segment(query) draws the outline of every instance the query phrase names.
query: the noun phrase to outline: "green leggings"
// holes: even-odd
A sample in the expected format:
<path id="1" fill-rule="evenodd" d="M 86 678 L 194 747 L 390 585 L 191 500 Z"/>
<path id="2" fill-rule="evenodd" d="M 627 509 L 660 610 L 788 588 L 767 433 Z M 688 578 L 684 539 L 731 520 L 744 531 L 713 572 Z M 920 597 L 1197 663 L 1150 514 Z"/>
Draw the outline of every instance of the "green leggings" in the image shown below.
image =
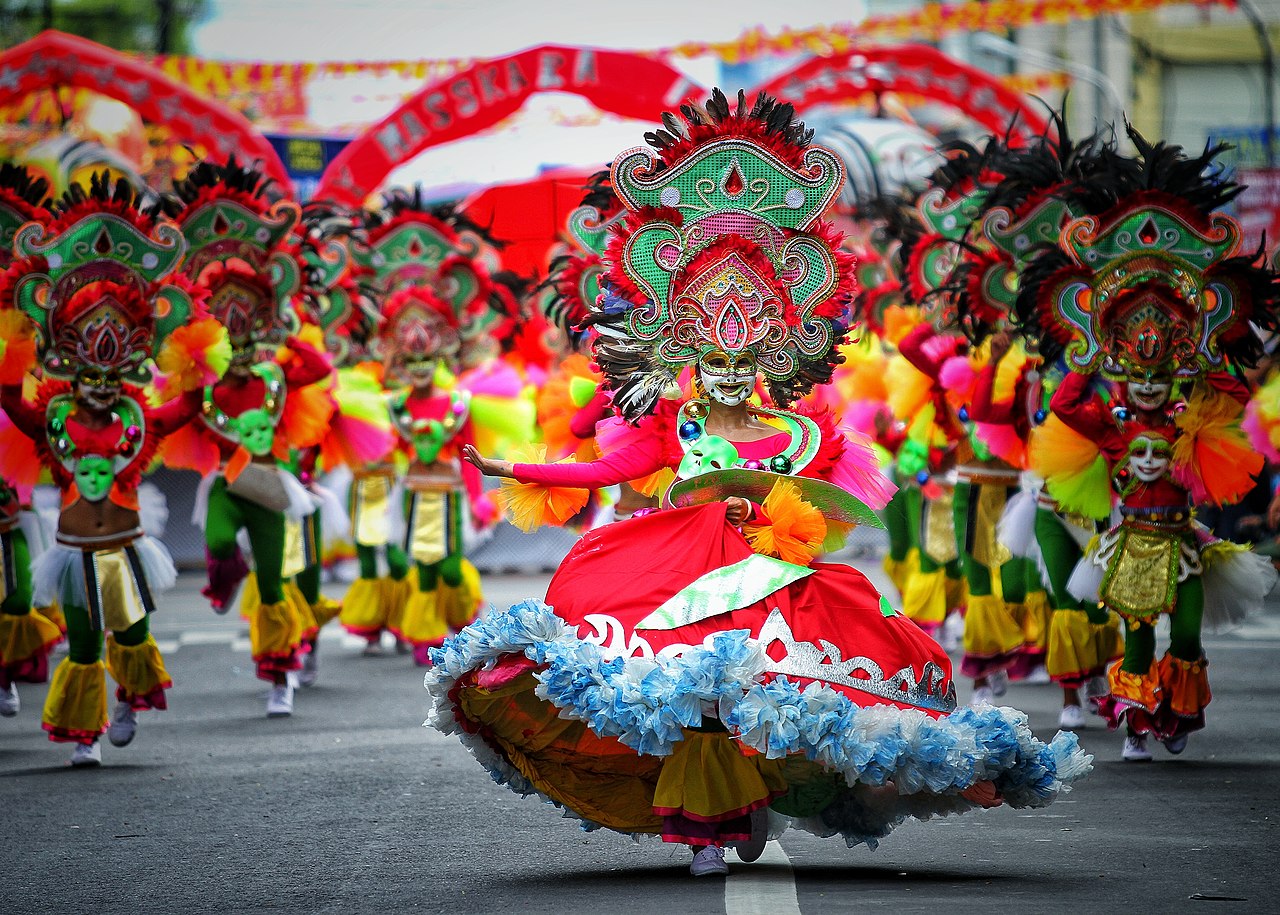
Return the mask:
<path id="1" fill-rule="evenodd" d="M 1199 576 L 1193 576 L 1178 585 L 1175 608 L 1170 615 L 1170 654 L 1183 661 L 1198 661 L 1202 656 L 1201 632 L 1204 600 L 1203 582 Z M 1126 626 L 1124 655 L 1121 668 L 1126 672 L 1146 675 L 1155 657 L 1155 629 L 1150 622 L 1138 621 L 1136 626 Z"/>
<path id="2" fill-rule="evenodd" d="M 321 596 L 322 546 L 322 532 L 320 512 L 316 511 L 303 520 L 304 551 L 306 563 L 305 568 L 294 577 L 295 582 L 306 601 L 314 606 Z"/>
<path id="3" fill-rule="evenodd" d="M 461 553 L 454 553 L 435 563 L 430 564 L 416 563 L 418 574 L 420 591 L 427 592 L 434 590 L 441 578 L 448 587 L 458 587 L 463 581 L 462 570 L 464 558 Z"/>
<path id="4" fill-rule="evenodd" d="M 19 528 L 3 535 L 3 545 L 9 570 L 13 576 L 12 588 L 0 606 L 0 612 L 10 615 L 22 616 L 30 611 L 32 603 L 32 584 L 30 551 L 24 534 Z"/>
<path id="5" fill-rule="evenodd" d="M 993 594 L 992 569 L 974 559 L 968 548 L 976 521 L 977 503 L 974 484 L 959 481 L 955 488 L 953 507 L 953 518 L 957 543 L 960 548 L 961 563 L 971 596 L 987 596 Z M 1026 559 L 1013 558 L 998 566 L 1003 600 L 1008 604 L 1019 604 L 1025 601 L 1028 589 L 1030 575 L 1034 570 Z M 1009 488 L 1010 495 L 1016 490 Z"/>
<path id="6" fill-rule="evenodd" d="M 386 558 L 391 578 L 397 581 L 404 579 L 408 573 L 409 565 L 405 551 L 399 546 L 388 544 L 386 548 Z M 359 574 L 361 578 L 370 579 L 378 579 L 377 547 L 357 545 L 356 550 L 357 559 L 359 564 Z"/>
<path id="7" fill-rule="evenodd" d="M 205 535 L 209 552 L 216 559 L 228 559 L 234 555 L 237 547 L 236 536 L 241 527 L 247 530 L 254 562 L 260 599 L 263 604 L 278 604 L 284 599 L 281 574 L 285 544 L 285 517 L 283 513 L 268 509 L 228 492 L 225 478 L 219 476 L 214 482 L 210 493 Z"/>
<path id="8" fill-rule="evenodd" d="M 68 655 L 71 661 L 80 664 L 91 664 L 103 659 L 105 633 L 91 626 L 90 616 L 86 608 L 72 605 L 63 608 L 66 620 L 69 651 Z M 123 631 L 113 631 L 112 636 L 118 644 L 125 646 L 134 646 L 142 644 L 149 634 L 149 615 L 144 617 Z"/>
<path id="9" fill-rule="evenodd" d="M 889 541 L 888 553 L 891 560 L 897 562 L 906 561 L 914 544 L 909 517 L 911 488 L 902 486 L 897 491 L 883 511 L 883 518 Z"/>
<path id="10" fill-rule="evenodd" d="M 1037 507 L 1035 519 L 1035 537 L 1048 573 L 1050 606 L 1055 610 L 1085 610 L 1084 603 L 1072 596 L 1067 588 L 1071 574 L 1082 555 L 1079 545 L 1055 513 L 1045 508 Z M 1106 612 L 1102 611 L 1102 618 L 1096 622 L 1105 622 Z"/>

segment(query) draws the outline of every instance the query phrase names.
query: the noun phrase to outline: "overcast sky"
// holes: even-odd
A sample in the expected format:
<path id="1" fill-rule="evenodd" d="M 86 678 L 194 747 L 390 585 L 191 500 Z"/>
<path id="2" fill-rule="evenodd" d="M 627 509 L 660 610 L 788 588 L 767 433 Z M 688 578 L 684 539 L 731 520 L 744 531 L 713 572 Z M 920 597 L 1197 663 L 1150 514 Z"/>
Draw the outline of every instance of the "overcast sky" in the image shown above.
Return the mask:
<path id="1" fill-rule="evenodd" d="M 865 0 L 646 0 L 642 2 L 522 0 L 217 0 L 211 0 L 209 17 L 192 31 L 196 55 L 224 59 L 288 60 L 427 59 L 500 56 L 531 45 L 553 43 L 644 49 L 670 46 L 685 41 L 731 40 L 757 24 L 771 31 L 863 19 Z"/>

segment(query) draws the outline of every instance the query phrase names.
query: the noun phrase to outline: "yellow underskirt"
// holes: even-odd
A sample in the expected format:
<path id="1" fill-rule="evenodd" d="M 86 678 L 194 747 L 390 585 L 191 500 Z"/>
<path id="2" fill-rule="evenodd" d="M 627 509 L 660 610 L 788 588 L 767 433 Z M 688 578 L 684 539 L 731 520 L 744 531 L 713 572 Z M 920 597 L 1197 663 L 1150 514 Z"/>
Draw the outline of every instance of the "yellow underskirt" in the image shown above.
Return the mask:
<path id="1" fill-rule="evenodd" d="M 706 733 L 684 729 L 684 739 L 676 743 L 672 755 L 665 757 L 654 793 L 653 808 L 665 815 L 680 814 L 704 821 L 715 821 L 756 809 L 788 789 L 783 774 L 785 759 L 769 759 L 759 754 L 744 756 L 726 732 Z"/>
<path id="2" fill-rule="evenodd" d="M 501 748 L 503 755 L 537 790 L 584 818 L 620 832 L 660 834 L 663 820 L 653 812 L 654 791 L 664 762 L 659 758 L 641 755 L 613 739 L 599 738 L 582 722 L 558 718 L 556 707 L 534 696 L 536 681 L 530 671 L 495 689 L 465 688 L 459 694 L 460 707 L 468 718 L 487 727 L 486 738 Z"/>

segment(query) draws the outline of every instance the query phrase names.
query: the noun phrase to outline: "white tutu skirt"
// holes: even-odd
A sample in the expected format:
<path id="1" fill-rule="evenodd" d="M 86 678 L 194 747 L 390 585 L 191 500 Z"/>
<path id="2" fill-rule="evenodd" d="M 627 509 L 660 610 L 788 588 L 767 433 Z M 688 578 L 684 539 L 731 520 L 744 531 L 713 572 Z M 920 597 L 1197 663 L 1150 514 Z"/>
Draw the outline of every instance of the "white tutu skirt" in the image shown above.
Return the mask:
<path id="1" fill-rule="evenodd" d="M 85 551 L 56 543 L 32 563 L 34 606 L 47 606 L 56 602 L 64 606 L 87 607 L 88 598 L 84 565 Z M 176 583 L 177 572 L 170 553 L 160 541 L 145 535 L 134 540 L 130 546 L 135 551 L 146 586 L 153 597 L 173 588 Z"/>
<path id="2" fill-rule="evenodd" d="M 144 482 L 139 485 L 137 491 L 140 523 L 146 535 L 157 538 L 163 538 L 169 517 L 169 511 L 165 495 L 154 483 Z"/>

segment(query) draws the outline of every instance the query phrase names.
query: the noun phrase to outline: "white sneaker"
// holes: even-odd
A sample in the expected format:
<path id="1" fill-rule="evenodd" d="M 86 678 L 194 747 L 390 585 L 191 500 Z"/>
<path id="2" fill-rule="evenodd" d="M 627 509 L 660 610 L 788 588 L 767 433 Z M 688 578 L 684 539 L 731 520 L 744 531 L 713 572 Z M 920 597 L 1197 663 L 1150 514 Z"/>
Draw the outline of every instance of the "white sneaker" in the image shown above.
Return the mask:
<path id="1" fill-rule="evenodd" d="M 361 653 L 363 657 L 383 657 L 385 654 L 380 640 L 376 641 L 369 641 L 363 649 Z"/>
<path id="2" fill-rule="evenodd" d="M 7 717 L 13 717 L 20 711 L 20 700 L 17 689 L 16 683 L 11 683 L 7 689 L 0 692 L 0 716 Z"/>
<path id="3" fill-rule="evenodd" d="M 128 703 L 121 701 L 115 707 L 107 733 L 108 738 L 112 745 L 119 747 L 127 746 L 134 739 L 137 729 L 137 713 Z"/>
<path id="4" fill-rule="evenodd" d="M 1122 758 L 1127 761 L 1152 761 L 1152 755 L 1146 747 L 1146 736 L 1127 736 L 1122 751 Z"/>
<path id="5" fill-rule="evenodd" d="M 1028 684 L 1043 684 L 1051 682 L 1051 679 L 1044 664 L 1036 666 L 1023 681 Z"/>
<path id="6" fill-rule="evenodd" d="M 297 681 L 300 686 L 307 687 L 311 687 L 317 682 L 318 676 L 318 662 L 316 648 L 313 646 L 311 650 L 304 656 L 302 669 L 297 674 Z"/>
<path id="7" fill-rule="evenodd" d="M 1007 693 L 1009 681 L 1009 676 L 1007 670 L 1001 670 L 989 675 L 989 680 L 991 691 L 995 697 L 999 697 L 1003 696 Z"/>
<path id="8" fill-rule="evenodd" d="M 939 642 L 946 652 L 950 653 L 961 650 L 965 625 L 963 616 L 958 612 L 953 611 L 946 619 L 940 630 Z"/>
<path id="9" fill-rule="evenodd" d="M 1184 751 L 1188 743 L 1189 735 L 1183 734 L 1164 741 L 1164 745 L 1167 751 L 1174 755 L 1178 755 Z"/>
<path id="10" fill-rule="evenodd" d="M 294 687 L 288 683 L 279 685 L 273 685 L 268 697 L 266 707 L 266 715 L 270 718 L 287 717 L 292 714 L 294 698 Z"/>
<path id="11" fill-rule="evenodd" d="M 751 812 L 750 816 L 751 828 L 751 838 L 747 841 L 736 843 L 735 849 L 740 860 L 746 863 L 753 863 L 762 855 L 768 840 L 768 807 L 762 807 Z"/>
<path id="12" fill-rule="evenodd" d="M 1069 705 L 1063 707 L 1060 712 L 1059 723 L 1060 727 L 1072 730 L 1085 727 L 1086 717 L 1083 708 L 1079 705 Z"/>
<path id="13" fill-rule="evenodd" d="M 77 744 L 69 762 L 72 767 L 95 767 L 101 765 L 101 748 L 96 738 L 92 743 L 84 744 Z"/>
<path id="14" fill-rule="evenodd" d="M 976 687 L 969 703 L 971 707 L 978 707 L 984 705 L 990 705 L 994 703 L 995 694 L 990 686 Z"/>
<path id="15" fill-rule="evenodd" d="M 693 861 L 690 866 L 690 872 L 694 877 L 709 876 L 722 876 L 728 874 L 728 867 L 724 859 L 724 850 L 716 846 L 707 846 L 695 854 Z"/>

